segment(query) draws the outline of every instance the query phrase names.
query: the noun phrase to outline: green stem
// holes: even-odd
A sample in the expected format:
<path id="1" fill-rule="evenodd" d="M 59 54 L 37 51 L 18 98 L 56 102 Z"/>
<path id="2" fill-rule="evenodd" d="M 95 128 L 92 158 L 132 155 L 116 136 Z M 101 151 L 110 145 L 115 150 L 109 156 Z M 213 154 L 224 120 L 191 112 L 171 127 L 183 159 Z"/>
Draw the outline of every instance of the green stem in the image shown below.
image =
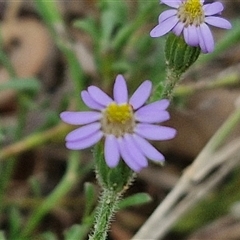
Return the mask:
<path id="1" fill-rule="evenodd" d="M 35 133 L 26 137 L 26 138 L 19 141 L 11 145 L 5 147 L 0 150 L 0 162 L 3 161 L 7 161 L 9 157 L 17 156 L 23 152 L 33 149 L 41 145 L 45 144 L 51 140 L 60 140 L 73 128 L 68 125 L 61 123 L 60 124 L 54 127 L 43 132 L 41 132 Z"/>
<path id="2" fill-rule="evenodd" d="M 0 175 L 1 173 L 0 184 L 0 211 L 1 213 L 4 208 L 4 204 L 3 203 L 4 197 L 6 193 L 5 191 L 8 185 L 10 179 L 12 175 L 13 170 L 16 162 L 16 159 L 12 157 L 10 158 L 9 158 L 7 163 L 2 165 L 1 164 L 1 168 Z"/>
<path id="3" fill-rule="evenodd" d="M 79 165 L 80 164 L 78 152 L 72 152 L 74 151 L 70 152 L 70 158 L 68 162 L 68 165 L 67 170 L 64 176 L 61 181 L 58 185 L 54 190 L 47 198 L 36 210 L 30 217 L 27 222 L 25 228 L 21 234 L 19 240 L 23 240 L 27 239 L 38 225 L 39 223 L 46 214 L 57 205 L 60 200 L 68 193 L 74 184 L 78 181 L 78 177 Z"/>
<path id="4" fill-rule="evenodd" d="M 173 97 L 174 89 L 177 83 L 180 80 L 181 74 L 175 72 L 170 70 L 168 67 L 166 70 L 166 79 L 164 82 L 160 81 L 156 87 L 153 94 L 151 98 L 151 102 L 161 99 L 168 98 L 166 99 L 170 99 Z"/>
<path id="5" fill-rule="evenodd" d="M 95 146 L 94 151 L 94 156 L 96 168 L 96 173 L 97 179 L 99 183 L 103 190 L 103 192 L 100 197 L 100 201 L 96 211 L 95 226 L 94 224 L 93 234 L 89 236 L 89 240 L 102 240 L 106 239 L 108 230 L 109 229 L 111 220 L 119 205 L 119 201 L 128 187 L 132 182 L 135 176 L 132 170 L 121 160 L 118 165 L 114 168 L 109 168 L 106 163 L 104 155 L 103 143 L 100 143 Z"/>
<path id="6" fill-rule="evenodd" d="M 166 80 L 164 85 L 162 94 L 161 98 L 166 98 L 171 99 L 173 96 L 173 92 L 175 87 L 177 83 L 178 82 L 179 82 L 181 75 L 181 74 L 175 72 L 170 70 L 171 69 L 167 68 L 166 73 Z"/>
<path id="7" fill-rule="evenodd" d="M 107 234 L 111 220 L 113 217 L 117 209 L 119 201 L 121 198 L 122 193 L 116 193 L 116 191 L 107 189 L 104 189 L 97 210 L 93 234 L 89 236 L 89 240 L 104 240 L 107 238 Z"/>

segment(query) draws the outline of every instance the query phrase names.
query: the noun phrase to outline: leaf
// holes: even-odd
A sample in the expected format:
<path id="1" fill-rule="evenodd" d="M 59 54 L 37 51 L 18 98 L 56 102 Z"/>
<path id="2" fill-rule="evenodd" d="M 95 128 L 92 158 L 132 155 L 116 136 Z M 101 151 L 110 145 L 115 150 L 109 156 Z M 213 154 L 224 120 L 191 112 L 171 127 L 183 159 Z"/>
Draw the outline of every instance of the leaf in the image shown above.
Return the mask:
<path id="1" fill-rule="evenodd" d="M 85 197 L 86 201 L 85 206 L 84 218 L 86 218 L 90 216 L 92 210 L 93 210 L 96 200 L 96 195 L 95 190 L 93 184 L 87 182 L 87 183 L 84 184 L 84 189 Z"/>
<path id="2" fill-rule="evenodd" d="M 124 199 L 120 201 L 119 206 L 120 209 L 128 208 L 129 207 L 142 205 L 148 203 L 152 200 L 149 194 L 145 193 L 138 193 L 136 194 L 135 194 Z"/>
<path id="3" fill-rule="evenodd" d="M 74 239 L 81 240 L 85 239 L 86 235 L 86 232 L 90 229 L 84 225 L 74 224 L 76 225 L 74 225 L 64 232 L 64 239 L 67 240 L 72 240 Z"/>
<path id="4" fill-rule="evenodd" d="M 5 235 L 3 231 L 0 231 L 0 240 L 6 240 L 6 239 Z"/>
<path id="5" fill-rule="evenodd" d="M 96 23 L 95 19 L 89 17 L 84 19 L 78 20 L 76 20 L 73 25 L 73 26 L 82 30 L 86 32 L 91 36 L 93 40 L 97 41 L 98 39 L 99 34 L 99 30 Z"/>
<path id="6" fill-rule="evenodd" d="M 101 15 L 101 27 L 102 31 L 101 36 L 101 40 L 103 44 L 103 50 L 105 47 L 109 47 L 110 42 L 111 44 L 111 40 L 112 36 L 116 33 L 114 32 L 117 31 L 123 26 L 125 26 L 127 19 L 127 5 L 125 1 L 113 1 L 109 0 L 103 2 L 101 9 L 102 14 Z"/>
<path id="7" fill-rule="evenodd" d="M 54 233 L 50 232 L 46 232 L 42 234 L 41 235 L 41 239 L 44 240 L 57 240 L 58 239 L 56 235 Z"/>
<path id="8" fill-rule="evenodd" d="M 10 238 L 14 239 L 19 233 L 21 226 L 21 217 L 19 209 L 15 208 L 17 207 L 12 207 L 11 209 L 10 207 L 9 220 L 10 229 L 9 233 L 10 231 L 9 235 L 10 233 Z"/>
<path id="9" fill-rule="evenodd" d="M 10 89 L 18 91 L 24 91 L 37 92 L 40 88 L 41 86 L 39 82 L 36 78 L 18 78 L 14 79 L 11 79 L 11 80 L 0 84 L 0 91 L 2 91 Z"/>

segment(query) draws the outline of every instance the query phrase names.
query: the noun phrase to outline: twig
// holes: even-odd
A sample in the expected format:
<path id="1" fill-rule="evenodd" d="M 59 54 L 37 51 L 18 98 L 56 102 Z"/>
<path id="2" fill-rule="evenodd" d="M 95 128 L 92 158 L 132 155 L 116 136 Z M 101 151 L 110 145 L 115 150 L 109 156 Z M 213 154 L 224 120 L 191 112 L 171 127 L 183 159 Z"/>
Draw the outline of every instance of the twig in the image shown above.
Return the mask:
<path id="1" fill-rule="evenodd" d="M 238 155 L 238 157 L 235 157 L 231 159 L 227 158 L 228 159 L 210 178 L 199 185 L 199 186 L 192 188 L 192 191 L 188 193 L 186 197 L 173 208 L 169 214 L 158 222 L 159 226 L 161 226 L 157 232 L 156 238 L 153 239 L 162 239 L 164 236 L 172 226 L 182 215 L 188 211 L 201 199 L 217 185 L 238 163 L 239 165 L 240 156 Z M 239 154 L 239 148 L 238 150 L 238 154 Z"/>
<path id="2" fill-rule="evenodd" d="M 216 150 L 218 148 L 222 145 L 224 141 L 229 135 L 237 124 L 239 123 L 240 119 L 240 109 L 237 105 L 235 112 L 231 115 L 228 118 L 225 122 L 210 140 L 192 164 L 187 168 L 182 176 L 179 180 L 177 184 L 164 200 L 157 208 L 135 236 L 134 235 L 133 239 L 157 239 L 161 230 L 159 223 L 163 218 L 165 222 L 166 216 L 177 203 L 182 196 L 188 192 L 192 185 L 194 177 L 198 172 L 202 168 L 209 163 L 209 160 L 213 154 Z"/>
<path id="3" fill-rule="evenodd" d="M 220 150 L 215 153 L 211 158 L 211 162 L 210 160 L 208 164 L 197 172 L 195 176 L 193 177 L 193 181 L 198 182 L 202 179 L 204 179 L 207 174 L 215 168 L 221 164 L 225 161 L 228 160 L 229 156 L 233 156 L 234 154 L 238 154 L 240 150 L 240 138 L 236 138 L 236 139 L 232 141 Z"/>

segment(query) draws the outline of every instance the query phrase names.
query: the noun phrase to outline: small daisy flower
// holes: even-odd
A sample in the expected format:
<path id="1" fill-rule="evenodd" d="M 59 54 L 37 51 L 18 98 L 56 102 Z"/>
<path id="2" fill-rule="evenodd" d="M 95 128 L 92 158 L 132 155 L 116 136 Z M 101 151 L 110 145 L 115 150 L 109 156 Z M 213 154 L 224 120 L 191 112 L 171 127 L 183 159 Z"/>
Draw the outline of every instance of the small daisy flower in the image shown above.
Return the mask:
<path id="1" fill-rule="evenodd" d="M 176 135 L 176 130 L 169 127 L 156 125 L 159 123 L 168 120 L 170 117 L 166 109 L 169 105 L 169 101 L 165 99 L 161 100 L 145 105 L 146 100 L 149 98 L 153 84 L 148 80 L 144 81 L 128 100 L 128 91 L 125 79 L 122 75 L 118 75 L 114 84 L 113 91 L 113 99 L 96 86 L 90 86 L 88 89 L 81 92 L 82 101 L 93 111 L 74 112 L 66 111 L 61 113 L 60 116 L 63 121 L 69 124 L 82 126 L 71 132 L 66 137 L 66 148 L 73 150 L 81 150 L 92 146 L 104 138 L 104 155 L 107 165 L 111 168 L 116 167 L 121 157 L 132 170 L 137 172 L 148 165 L 148 159 L 159 162 L 164 161 L 164 156 L 154 147 L 147 140 L 166 140 L 171 139 Z"/>
<path id="2" fill-rule="evenodd" d="M 158 25 L 151 30 L 150 35 L 152 37 L 158 37 L 162 36 L 171 31 L 178 36 L 182 33 L 187 44 L 194 47 L 200 46 L 203 53 L 208 53 L 213 51 L 214 47 L 214 40 L 211 32 L 208 25 L 226 29 L 230 29 L 231 25 L 229 21 L 218 16 L 222 12 L 224 8 L 221 2 L 215 2 L 208 4 L 204 4 L 204 0 L 161 0 L 161 3 L 165 4 L 173 8 L 165 11 L 159 15 L 159 21 Z"/>

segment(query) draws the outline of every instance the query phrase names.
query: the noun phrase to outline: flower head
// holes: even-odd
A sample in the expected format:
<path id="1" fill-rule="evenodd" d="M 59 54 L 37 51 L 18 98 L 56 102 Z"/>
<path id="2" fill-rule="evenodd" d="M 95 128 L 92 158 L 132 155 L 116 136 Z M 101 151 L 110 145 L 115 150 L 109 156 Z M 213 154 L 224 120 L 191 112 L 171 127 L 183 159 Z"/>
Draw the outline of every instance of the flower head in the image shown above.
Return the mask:
<path id="1" fill-rule="evenodd" d="M 92 111 L 75 112 L 65 111 L 60 114 L 61 119 L 68 124 L 79 125 L 83 125 L 71 132 L 66 137 L 66 147 L 73 150 L 80 150 L 90 147 L 95 144 L 103 138 L 104 140 L 104 154 L 107 165 L 112 168 L 117 165 L 121 157 L 130 168 L 135 171 L 139 171 L 148 165 L 147 158 L 156 161 L 164 161 L 164 156 L 146 140 L 166 140 L 171 139 L 176 135 L 176 130 L 169 127 L 156 125 L 159 123 L 168 120 L 170 117 L 166 109 L 169 105 L 169 101 L 165 99 L 161 100 L 145 105 L 146 100 L 150 97 L 152 86 L 151 82 L 147 80 L 141 84 L 128 100 L 128 92 L 126 82 L 122 75 L 118 75 L 114 84 L 113 93 L 113 99 L 96 86 L 90 86 L 88 89 L 81 92 L 81 97 L 84 102 Z"/>
<path id="2" fill-rule="evenodd" d="M 182 33 L 187 44 L 194 47 L 200 46 L 203 53 L 208 53 L 213 51 L 214 47 L 214 42 L 212 34 L 209 28 L 209 24 L 216 27 L 227 29 L 231 29 L 231 25 L 229 21 L 218 16 L 223 10 L 224 8 L 221 2 L 216 2 L 204 5 L 204 0 L 161 0 L 161 2 L 173 8 L 165 11 L 159 15 L 159 21 L 158 25 L 151 30 L 150 35 L 152 37 L 158 37 L 162 36 L 171 31 L 178 36 Z"/>

